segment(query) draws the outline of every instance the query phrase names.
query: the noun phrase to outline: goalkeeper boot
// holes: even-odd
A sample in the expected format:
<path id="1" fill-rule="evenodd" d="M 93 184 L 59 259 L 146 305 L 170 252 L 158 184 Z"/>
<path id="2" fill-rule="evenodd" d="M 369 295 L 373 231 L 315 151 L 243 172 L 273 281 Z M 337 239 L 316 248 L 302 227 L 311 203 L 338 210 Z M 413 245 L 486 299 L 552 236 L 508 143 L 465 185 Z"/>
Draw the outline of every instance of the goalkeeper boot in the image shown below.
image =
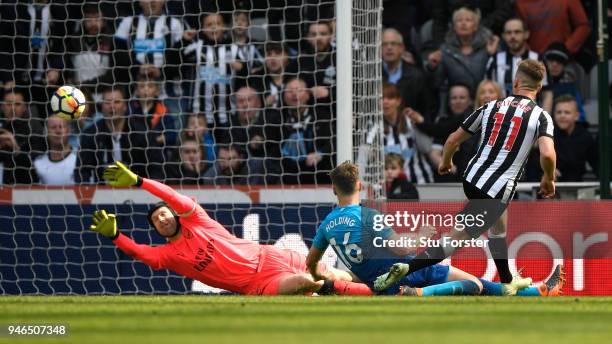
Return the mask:
<path id="1" fill-rule="evenodd" d="M 533 280 L 529 277 L 523 278 L 520 274 L 522 270 L 516 275 L 515 275 L 510 283 L 502 283 L 502 295 L 507 296 L 512 296 L 516 295 L 518 291 L 529 287 Z"/>
<path id="2" fill-rule="evenodd" d="M 565 270 L 563 265 L 557 265 L 554 271 L 548 280 L 541 285 L 538 288 L 542 296 L 559 296 L 563 294 L 563 288 L 566 281 L 565 274 Z"/>
<path id="3" fill-rule="evenodd" d="M 395 263 L 390 269 L 390 271 L 382 275 L 378 276 L 374 282 L 373 287 L 376 292 L 383 291 L 387 289 L 392 285 L 396 283 L 408 274 L 409 270 L 409 264 L 401 263 Z"/>

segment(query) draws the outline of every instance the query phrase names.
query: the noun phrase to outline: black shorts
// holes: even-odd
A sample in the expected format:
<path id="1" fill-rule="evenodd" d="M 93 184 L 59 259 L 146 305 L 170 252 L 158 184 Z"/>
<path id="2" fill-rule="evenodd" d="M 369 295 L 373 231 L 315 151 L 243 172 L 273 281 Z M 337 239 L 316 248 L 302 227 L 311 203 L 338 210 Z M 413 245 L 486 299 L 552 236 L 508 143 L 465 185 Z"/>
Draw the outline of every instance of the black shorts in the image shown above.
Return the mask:
<path id="1" fill-rule="evenodd" d="M 479 218 L 483 220 L 476 225 L 470 227 L 466 227 L 465 230 L 472 238 L 477 238 L 486 231 L 493 226 L 507 208 L 510 199 L 507 199 L 504 195 L 508 196 L 508 192 L 504 192 L 505 188 L 501 190 L 499 197 L 494 198 L 488 195 L 472 184 L 465 181 L 464 180 L 463 185 L 464 192 L 468 200 L 465 206 L 459 213 L 463 215 L 465 219 L 468 216 Z M 511 190 L 509 192 L 511 196 L 515 190 Z"/>

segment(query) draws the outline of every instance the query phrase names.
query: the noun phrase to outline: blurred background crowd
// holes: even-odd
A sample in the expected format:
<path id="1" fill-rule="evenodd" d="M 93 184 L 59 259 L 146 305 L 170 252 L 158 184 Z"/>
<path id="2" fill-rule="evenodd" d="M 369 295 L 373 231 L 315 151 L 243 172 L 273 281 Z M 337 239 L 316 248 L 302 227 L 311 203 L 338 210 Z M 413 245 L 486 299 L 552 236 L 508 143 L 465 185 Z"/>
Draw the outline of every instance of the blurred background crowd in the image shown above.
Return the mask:
<path id="1" fill-rule="evenodd" d="M 28 1 L 4 0 L 0 5 L 0 184 L 27 184 L 64 185 L 100 183 L 102 170 L 115 159 L 125 162 L 138 174 L 173 184 L 232 185 L 329 184 L 328 172 L 335 163 L 335 99 L 336 89 L 335 18 L 333 1 L 301 0 L 202 1 L 144 0 L 134 1 L 36 0 Z M 458 181 L 480 138 L 475 137 L 463 144 L 455 158 L 456 171 L 443 177 L 435 173 L 446 137 L 460 126 L 463 117 L 488 102 L 511 94 L 511 84 L 518 63 L 525 58 L 541 59 L 547 68 L 547 79 L 538 101 L 555 120 L 555 143 L 558 156 L 557 177 L 559 181 L 581 181 L 597 178 L 596 118 L 597 112 L 595 37 L 593 20 L 596 16 L 595 1 L 565 0 L 384 0 L 382 42 L 384 142 L 387 192 L 389 198 L 419 198 L 414 184 Z M 88 110 L 77 120 L 69 123 L 50 113 L 49 99 L 56 87 L 66 84 L 78 86 L 88 97 Z M 527 181 L 539 181 L 538 157 L 534 150 L 522 178 Z"/>

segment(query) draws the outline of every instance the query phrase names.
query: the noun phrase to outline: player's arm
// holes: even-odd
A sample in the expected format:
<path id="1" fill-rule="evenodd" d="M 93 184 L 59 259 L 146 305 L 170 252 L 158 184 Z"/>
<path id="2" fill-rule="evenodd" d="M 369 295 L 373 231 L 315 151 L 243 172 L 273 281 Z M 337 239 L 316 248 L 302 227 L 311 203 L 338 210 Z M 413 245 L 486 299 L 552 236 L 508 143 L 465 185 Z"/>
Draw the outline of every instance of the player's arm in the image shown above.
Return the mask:
<path id="1" fill-rule="evenodd" d="M 166 202 L 170 207 L 176 211 L 179 216 L 189 216 L 196 210 L 196 202 L 190 198 L 177 192 L 170 187 L 162 183 L 146 178 L 142 178 L 131 171 L 123 164 L 118 161 L 111 165 L 104 171 L 103 178 L 108 181 L 111 186 L 118 187 L 126 187 L 135 186 L 140 187 Z"/>
<path id="2" fill-rule="evenodd" d="M 460 127 L 451 134 L 447 139 L 444 145 L 442 155 L 442 160 L 438 167 L 438 174 L 443 175 L 452 172 L 453 166 L 452 159 L 461 144 L 467 140 L 479 130 L 481 129 L 483 116 L 485 111 L 485 106 L 482 106 L 464 119 Z"/>
<path id="3" fill-rule="evenodd" d="M 315 281 L 318 280 L 328 279 L 328 274 L 319 270 L 319 264 L 318 264 L 322 257 L 329 244 L 329 243 L 325 237 L 322 228 L 319 228 L 316 234 L 306 259 L 306 267 L 313 277 Z"/>
<path id="4" fill-rule="evenodd" d="M 308 270 L 313 277 L 314 281 L 327 279 L 327 275 L 319 269 L 318 264 L 322 257 L 324 253 L 324 251 L 317 248 L 313 245 L 310 249 L 307 256 L 306 261 L 306 265 Z"/>
<path id="5" fill-rule="evenodd" d="M 554 128 L 552 118 L 546 111 L 542 111 L 538 120 L 538 139 L 537 141 L 540 153 L 540 164 L 544 173 L 542 179 L 539 193 L 545 198 L 553 197 L 555 193 L 555 183 L 556 155 L 553 138 L 554 132 Z"/>
<path id="6" fill-rule="evenodd" d="M 115 245 L 125 253 L 134 258 L 141 261 L 154 269 L 159 269 L 163 267 L 162 262 L 162 255 L 159 247 L 153 247 L 146 245 L 137 244 L 131 239 L 123 234 L 117 229 L 116 218 L 114 214 L 107 214 L 105 210 L 100 210 L 93 213 L 93 223 L 90 227 L 90 229 L 112 240 Z"/>
<path id="7" fill-rule="evenodd" d="M 553 197 L 555 193 L 555 186 L 554 182 L 555 178 L 556 160 L 556 154 L 554 146 L 554 142 L 552 138 L 547 136 L 543 136 L 538 139 L 538 143 L 540 154 L 540 164 L 543 171 L 543 176 L 540 187 L 540 193 L 543 197 L 548 198 Z"/>
<path id="8" fill-rule="evenodd" d="M 471 137 L 473 134 L 467 131 L 460 127 L 448 137 L 444 145 L 443 149 L 442 160 L 438 168 L 438 171 L 441 176 L 450 172 L 453 166 L 452 162 L 452 158 L 459 148 L 460 145 Z"/>

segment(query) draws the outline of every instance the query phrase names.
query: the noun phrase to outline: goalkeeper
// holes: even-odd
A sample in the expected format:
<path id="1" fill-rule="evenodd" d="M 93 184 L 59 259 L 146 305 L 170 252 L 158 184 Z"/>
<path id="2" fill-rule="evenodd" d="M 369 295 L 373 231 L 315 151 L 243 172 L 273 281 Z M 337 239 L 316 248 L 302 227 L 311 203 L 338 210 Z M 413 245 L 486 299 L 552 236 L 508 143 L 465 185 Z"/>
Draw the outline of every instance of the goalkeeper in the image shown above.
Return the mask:
<path id="1" fill-rule="evenodd" d="M 326 272 L 329 279 L 325 281 L 314 281 L 306 269 L 304 256 L 294 251 L 281 249 L 238 238 L 230 233 L 220 224 L 209 216 L 205 210 L 192 199 L 177 192 L 167 185 L 136 175 L 120 162 L 116 162 L 105 170 L 103 177 L 113 187 L 126 187 L 135 186 L 144 189 L 163 200 L 152 207 L 148 214 L 149 223 L 155 228 L 158 234 L 166 238 L 167 244 L 155 247 L 137 244 L 117 229 L 115 215 L 107 214 L 105 210 L 96 211 L 93 216 L 92 230 L 112 239 L 114 244 L 127 254 L 155 269 L 167 268 L 179 274 L 202 282 L 211 286 L 242 294 L 253 295 L 279 295 L 316 293 L 323 294 L 335 293 L 356 295 L 372 293 L 366 285 L 351 282 L 351 277 L 348 273 L 320 264 L 319 268 Z"/>

